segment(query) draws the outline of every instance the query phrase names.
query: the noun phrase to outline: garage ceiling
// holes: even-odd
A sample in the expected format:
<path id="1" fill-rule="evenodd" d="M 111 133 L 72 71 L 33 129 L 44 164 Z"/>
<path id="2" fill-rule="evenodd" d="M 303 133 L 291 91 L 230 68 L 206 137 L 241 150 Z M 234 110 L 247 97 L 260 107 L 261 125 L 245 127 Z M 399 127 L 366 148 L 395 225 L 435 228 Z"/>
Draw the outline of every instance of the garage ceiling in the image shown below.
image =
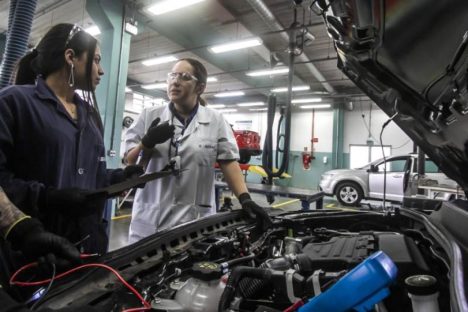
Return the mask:
<path id="1" fill-rule="evenodd" d="M 288 34 L 284 31 L 294 22 L 294 1 L 282 0 L 205 0 L 186 8 L 161 15 L 154 16 L 148 11 L 148 7 L 160 1 L 156 0 L 127 1 L 126 17 L 134 17 L 138 22 L 139 34 L 131 38 L 131 46 L 127 85 L 133 90 L 159 97 L 165 97 L 165 90 L 143 90 L 141 85 L 164 81 L 174 62 L 152 66 L 143 66 L 142 61 L 151 57 L 172 55 L 178 58 L 193 57 L 200 59 L 206 65 L 210 77 L 214 77 L 217 81 L 209 82 L 205 96 L 208 102 L 214 104 L 224 103 L 228 108 L 240 102 L 265 101 L 272 88 L 287 87 L 287 74 L 275 76 L 249 77 L 245 72 L 271 68 L 271 61 L 288 64 Z M 322 18 L 307 9 L 312 1 L 305 1 L 296 9 L 298 22 L 306 25 L 308 41 L 301 54 L 296 58 L 294 85 L 310 85 L 310 90 L 294 92 L 293 98 L 320 97 L 324 103 L 338 103 L 351 101 L 356 97 L 362 98 L 362 92 L 336 68 L 336 55 L 331 40 L 326 33 Z M 94 24 L 85 9 L 85 0 L 42 0 L 38 2 L 31 37 L 31 46 L 35 45 L 41 37 L 52 25 L 62 22 L 71 22 L 79 24 L 86 28 Z M 259 36 L 264 44 L 256 47 L 219 54 L 215 54 L 207 50 L 210 46 Z M 0 1 L 0 31 L 5 32 L 7 28 L 9 1 Z M 225 91 L 242 91 L 246 94 L 241 97 L 217 98 L 214 94 Z M 278 93 L 279 102 L 285 102 L 286 93 Z M 245 107 L 238 111 L 247 111 Z"/>

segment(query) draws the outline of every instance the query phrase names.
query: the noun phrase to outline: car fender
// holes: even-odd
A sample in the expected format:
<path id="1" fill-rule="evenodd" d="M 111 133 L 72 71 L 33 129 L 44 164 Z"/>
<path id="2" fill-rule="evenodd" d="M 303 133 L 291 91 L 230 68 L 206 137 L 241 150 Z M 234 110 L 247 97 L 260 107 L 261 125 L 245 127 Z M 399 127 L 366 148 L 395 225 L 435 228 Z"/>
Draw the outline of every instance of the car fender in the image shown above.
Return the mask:
<path id="1" fill-rule="evenodd" d="M 368 189 L 367 184 L 361 177 L 353 176 L 345 176 L 347 177 L 343 177 L 332 182 L 333 192 L 334 194 L 336 190 L 336 188 L 340 183 L 345 182 L 354 182 L 358 184 L 361 188 L 363 191 L 364 198 L 367 198 L 368 196 Z"/>

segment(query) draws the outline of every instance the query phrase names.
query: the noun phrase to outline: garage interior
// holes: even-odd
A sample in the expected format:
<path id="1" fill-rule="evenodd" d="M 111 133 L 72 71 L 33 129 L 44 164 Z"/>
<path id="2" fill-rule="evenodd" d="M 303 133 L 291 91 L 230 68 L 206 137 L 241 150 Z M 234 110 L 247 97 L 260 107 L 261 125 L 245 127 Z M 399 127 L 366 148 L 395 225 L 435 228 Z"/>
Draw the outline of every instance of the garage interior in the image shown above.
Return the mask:
<path id="1" fill-rule="evenodd" d="M 241 169 L 253 200 L 274 215 L 300 211 L 321 210 L 340 212 L 393 212 L 409 201 L 421 199 L 448 201 L 465 198 L 463 188 L 447 176 L 378 105 L 336 66 L 339 61 L 334 40 L 316 6 L 323 1 L 255 0 L 43 0 L 36 1 L 27 43 L 28 50 L 33 49 L 52 26 L 59 23 L 74 23 L 98 39 L 102 57 L 101 63 L 104 73 L 96 90 L 96 97 L 104 129 L 103 135 L 108 168 L 125 168 L 125 136 L 143 111 L 169 105 L 167 75 L 179 59 L 192 58 L 201 61 L 207 68 L 209 80 L 202 96 L 209 108 L 219 111 L 235 132 L 239 150 L 257 150 L 242 159 Z M 107 202 L 106 217 L 109 221 L 109 251 L 129 250 L 128 238 L 135 188 L 130 188 Z M 215 192 L 218 213 L 240 210 L 241 205 L 228 186 L 220 170 L 213 168 L 216 173 Z M 0 1 L 0 54 L 4 57 L 8 39 L 9 18 L 15 1 Z M 260 137 L 256 147 L 252 147 L 254 138 L 244 138 L 251 132 Z M 272 177 L 267 171 L 285 168 L 279 177 Z M 363 309 L 358 311 L 386 311 L 375 302 L 374 310 Z M 266 149 L 269 134 L 272 142 L 271 150 Z M 268 156 L 273 168 L 265 169 Z M 382 244 L 390 242 L 380 235 Z"/>
<path id="2" fill-rule="evenodd" d="M 317 190 L 322 173 L 333 169 L 350 168 L 350 147 L 355 148 L 357 157 L 351 168 L 357 168 L 377 159 L 380 129 L 387 116 L 336 67 L 337 59 L 332 40 L 327 33 L 322 18 L 307 9 L 307 2 L 295 8 L 293 1 L 211 1 L 207 0 L 166 14 L 153 15 L 149 10 L 154 1 L 126 1 L 124 9 L 119 5 L 105 2 L 81 1 L 41 1 L 37 3 L 29 44 L 32 48 L 52 25 L 62 22 L 75 23 L 94 32 L 101 45 L 105 73 L 97 90 L 98 101 L 105 128 L 105 141 L 108 152 L 108 165 L 119 166 L 124 152 L 121 143 L 125 130 L 122 122 L 127 116 L 135 120 L 144 107 L 163 105 L 167 101 L 165 76 L 177 58 L 194 57 L 206 63 L 209 79 L 204 97 L 211 107 L 221 111 L 235 130 L 253 130 L 260 135 L 262 148 L 267 128 L 267 103 L 269 94 L 275 93 L 279 107 L 287 100 L 288 73 L 249 77 L 249 72 L 288 67 L 289 29 L 296 19 L 295 33 L 301 40 L 295 61 L 293 82 L 290 151 L 288 172 L 292 177 L 275 182 L 279 185 Z M 382 143 L 392 151 L 386 156 L 412 153 L 414 149 L 412 142 L 396 125 L 390 124 L 383 134 Z M 257 40 L 262 43 L 254 47 L 219 53 L 212 53 L 210 47 L 243 40 Z M 136 36 L 120 29 L 112 29 L 110 23 L 120 25 L 118 19 L 122 19 L 126 20 L 138 25 Z M 2 5 L 2 29 L 7 30 L 9 4 L 6 0 Z M 160 57 L 173 59 L 167 63 L 145 66 L 143 61 Z M 312 158 L 309 169 L 304 169 L 301 158 L 305 150 Z M 249 172 L 247 181 L 260 184 L 262 177 Z M 252 157 L 250 164 L 261 164 L 261 155 Z M 239 92 L 244 95 L 222 97 L 226 92 Z M 364 150 L 370 157 L 359 157 Z M 121 41 L 125 44 L 115 52 Z"/>

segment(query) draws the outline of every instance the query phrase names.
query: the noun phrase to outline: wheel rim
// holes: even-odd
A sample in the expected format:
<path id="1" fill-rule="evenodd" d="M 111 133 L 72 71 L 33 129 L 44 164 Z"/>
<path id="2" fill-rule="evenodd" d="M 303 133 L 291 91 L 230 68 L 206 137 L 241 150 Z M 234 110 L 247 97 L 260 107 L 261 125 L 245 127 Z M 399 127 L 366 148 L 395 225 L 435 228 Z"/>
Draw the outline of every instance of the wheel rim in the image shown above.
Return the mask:
<path id="1" fill-rule="evenodd" d="M 341 199 L 346 203 L 351 204 L 357 201 L 358 197 L 358 193 L 356 189 L 355 188 L 350 186 L 346 186 L 341 189 L 339 193 Z"/>

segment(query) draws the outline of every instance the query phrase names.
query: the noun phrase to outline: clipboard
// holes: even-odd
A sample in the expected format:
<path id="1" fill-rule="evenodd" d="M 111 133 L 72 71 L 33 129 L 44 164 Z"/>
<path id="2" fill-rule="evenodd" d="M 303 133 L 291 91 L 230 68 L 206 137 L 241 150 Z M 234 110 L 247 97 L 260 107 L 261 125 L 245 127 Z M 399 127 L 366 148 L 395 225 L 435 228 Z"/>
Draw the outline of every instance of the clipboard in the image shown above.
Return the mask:
<path id="1" fill-rule="evenodd" d="M 132 179 L 119 183 L 114 184 L 107 187 L 98 189 L 88 194 L 87 193 L 87 198 L 91 199 L 96 198 L 109 198 L 116 197 L 124 191 L 131 189 L 147 182 L 169 176 L 173 174 L 173 170 L 167 170 L 165 171 L 160 171 L 148 174 L 144 174 L 136 178 Z"/>

